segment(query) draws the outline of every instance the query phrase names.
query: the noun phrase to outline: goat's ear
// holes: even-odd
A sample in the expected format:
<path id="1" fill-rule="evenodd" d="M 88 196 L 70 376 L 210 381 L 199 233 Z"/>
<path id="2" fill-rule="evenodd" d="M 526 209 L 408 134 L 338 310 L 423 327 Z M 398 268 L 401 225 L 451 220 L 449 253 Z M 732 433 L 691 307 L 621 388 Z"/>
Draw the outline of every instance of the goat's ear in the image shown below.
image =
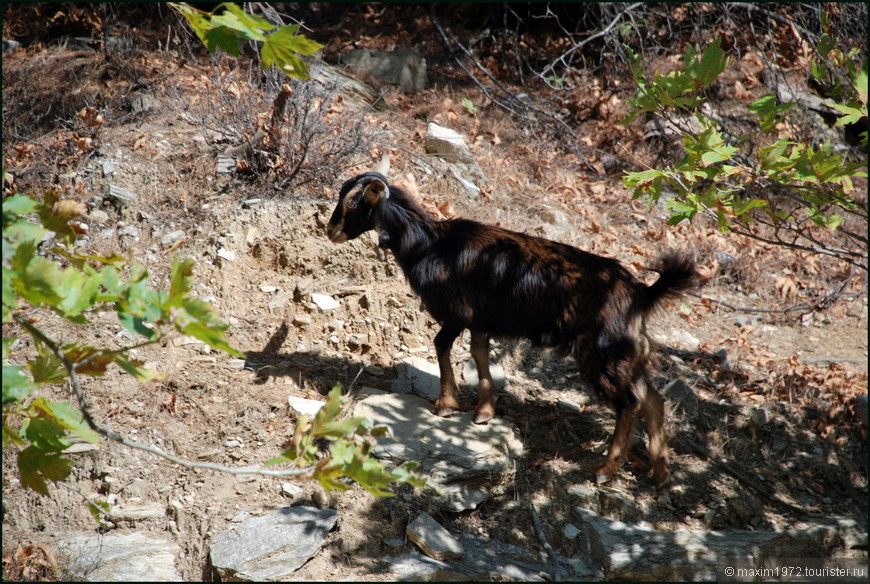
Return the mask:
<path id="1" fill-rule="evenodd" d="M 374 179 L 365 187 L 364 194 L 365 201 L 373 206 L 378 204 L 381 200 L 389 197 L 389 190 L 386 184 L 382 181 L 378 179 Z"/>

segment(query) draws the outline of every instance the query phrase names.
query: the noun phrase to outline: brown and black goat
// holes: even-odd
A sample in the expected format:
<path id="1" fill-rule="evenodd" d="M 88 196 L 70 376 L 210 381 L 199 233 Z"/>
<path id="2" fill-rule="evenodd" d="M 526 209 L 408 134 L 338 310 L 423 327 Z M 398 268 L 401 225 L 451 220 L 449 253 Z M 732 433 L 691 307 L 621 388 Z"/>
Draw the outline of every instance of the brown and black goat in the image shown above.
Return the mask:
<path id="1" fill-rule="evenodd" d="M 629 438 L 638 409 L 645 415 L 649 434 L 649 450 L 655 484 L 660 488 L 668 483 L 670 475 L 665 434 L 663 400 L 652 384 L 649 368 L 650 345 L 645 332 L 645 316 L 664 299 L 690 287 L 695 276 L 694 262 L 685 256 L 673 253 L 662 256 L 656 269 L 661 275 L 650 287 L 639 281 L 619 262 L 560 243 L 464 219 L 437 220 L 422 209 L 419 204 L 377 172 L 368 172 L 348 180 L 341 189 L 338 202 L 326 229 L 330 240 L 338 244 L 376 228 L 381 248 L 391 249 L 414 291 L 442 328 L 434 339 L 440 370 L 440 395 L 434 406 L 438 415 L 447 416 L 460 409 L 457 386 L 449 358 L 452 344 L 465 328 L 471 331 L 471 352 L 479 373 L 479 397 L 473 422 L 486 423 L 495 413 L 494 387 L 489 368 L 489 336 L 525 338 L 540 346 L 551 346 L 575 357 L 586 380 L 611 403 L 616 413 L 616 428 L 605 458 L 595 469 L 598 483 L 613 477 L 625 456 Z"/>

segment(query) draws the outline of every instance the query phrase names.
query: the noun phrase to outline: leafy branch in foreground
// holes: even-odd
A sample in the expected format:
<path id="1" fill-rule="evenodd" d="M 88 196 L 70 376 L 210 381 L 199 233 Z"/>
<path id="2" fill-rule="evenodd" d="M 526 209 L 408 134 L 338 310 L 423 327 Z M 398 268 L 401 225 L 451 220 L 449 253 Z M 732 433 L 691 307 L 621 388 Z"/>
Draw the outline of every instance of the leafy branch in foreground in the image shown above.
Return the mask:
<path id="1" fill-rule="evenodd" d="M 287 76 L 307 80 L 309 76 L 307 64 L 297 55 L 313 55 L 324 46 L 297 33 L 301 25 L 286 25 L 278 27 L 260 16 L 247 13 L 235 3 L 223 2 L 210 12 L 200 10 L 187 3 L 169 3 L 170 6 L 184 17 L 198 37 L 212 54 L 219 50 L 235 57 L 241 56 L 240 44 L 243 40 L 263 43 L 260 49 L 261 65 L 264 69 L 274 65 Z"/>
<path id="2" fill-rule="evenodd" d="M 173 260 L 168 292 L 150 289 L 148 271 L 120 256 L 102 257 L 83 255 L 75 250 L 77 227 L 73 220 L 84 213 L 85 206 L 73 200 L 60 200 L 57 194 L 48 190 L 40 200 L 16 193 L 4 199 L 2 207 L 3 229 L 3 357 L 2 428 L 3 447 L 15 448 L 22 486 L 48 496 L 48 483 L 66 480 L 72 469 L 72 462 L 63 455 L 75 438 L 96 444 L 102 436 L 133 448 L 144 450 L 187 468 L 201 468 L 236 474 L 249 474 L 319 480 L 326 488 L 348 488 L 339 478 L 350 477 L 375 494 L 383 495 L 389 482 L 405 482 L 417 486 L 431 486 L 427 480 L 413 473 L 413 463 L 391 470 L 369 456 L 372 445 L 370 438 L 385 432 L 364 418 L 336 419 L 341 412 L 340 389 L 333 390 L 325 407 L 312 424 L 301 420 L 295 439 L 300 448 L 295 468 L 283 471 L 254 468 L 234 468 L 185 460 L 156 448 L 129 440 L 95 423 L 79 380 L 81 375 L 103 376 L 113 363 L 141 382 L 162 380 L 165 375 L 145 368 L 143 363 L 129 356 L 132 350 L 161 342 L 173 334 L 189 335 L 215 348 L 237 356 L 244 356 L 222 338 L 229 326 L 220 321 L 209 304 L 190 296 L 193 260 Z M 122 327 L 139 342 L 112 350 L 81 343 L 59 344 L 37 325 L 46 309 L 75 325 L 87 327 L 94 313 L 114 311 Z M 68 382 L 79 407 L 37 396 L 39 386 Z M 309 448 L 315 437 L 325 437 L 333 441 L 332 456 L 327 461 L 314 461 Z M 35 356 L 18 355 L 19 339 L 12 335 L 14 323 L 32 338 Z M 103 501 L 87 501 L 97 519 L 108 510 Z"/>
<path id="3" fill-rule="evenodd" d="M 265 463 L 266 467 L 288 462 L 296 466 L 312 468 L 311 478 L 318 480 L 326 489 L 348 490 L 349 486 L 342 477 L 353 479 L 371 493 L 380 496 L 394 495 L 385 489 L 392 482 L 407 483 L 416 487 L 430 487 L 438 491 L 437 484 L 413 472 L 419 464 L 415 461 L 407 462 L 398 467 L 390 469 L 370 455 L 375 443 L 373 438 L 391 436 L 389 427 L 381 425 L 375 426 L 370 419 L 363 417 L 338 418 L 347 399 L 342 397 L 340 385 L 336 385 L 329 393 L 327 402 L 312 418 L 306 414 L 297 420 L 293 440 L 293 447 Z M 328 455 L 319 459 L 317 439 L 325 439 L 331 442 Z"/>
<path id="4" fill-rule="evenodd" d="M 757 117 L 759 130 L 727 141 L 721 128 L 705 106 L 701 91 L 710 86 L 727 67 L 729 61 L 717 39 L 699 55 L 690 47 L 685 54 L 683 70 L 646 76 L 635 53 L 632 69 L 638 88 L 625 123 L 646 111 L 662 116 L 682 133 L 685 155 L 676 166 L 626 173 L 622 182 L 634 190 L 634 198 L 646 197 L 653 205 L 665 194 L 671 224 L 693 219 L 700 212 L 714 217 L 723 232 L 730 232 L 783 247 L 830 256 L 867 271 L 867 198 L 856 191 L 853 180 L 866 175 L 866 161 L 851 163 L 828 141 L 815 146 L 805 137 L 788 136 L 783 122 L 793 110 L 795 103 L 779 103 L 774 95 L 766 95 L 748 105 L 748 110 Z M 838 86 L 839 101 L 828 99 L 825 104 L 842 114 L 836 125 L 850 125 L 867 118 L 867 61 L 857 66 L 854 54 L 837 53 L 829 36 L 823 35 L 819 52 L 828 63 L 814 63 L 812 70 L 817 79 L 832 77 L 839 67 L 849 82 Z M 864 147 L 868 137 L 861 135 Z"/>

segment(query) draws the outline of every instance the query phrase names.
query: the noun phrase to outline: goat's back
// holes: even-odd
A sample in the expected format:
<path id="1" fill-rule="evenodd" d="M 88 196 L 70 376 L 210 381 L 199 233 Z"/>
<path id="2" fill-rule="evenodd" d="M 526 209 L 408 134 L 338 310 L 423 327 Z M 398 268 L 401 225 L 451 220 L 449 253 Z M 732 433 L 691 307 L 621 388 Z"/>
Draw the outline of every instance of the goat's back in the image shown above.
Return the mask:
<path id="1" fill-rule="evenodd" d="M 396 254 L 412 286 L 435 318 L 444 324 L 488 332 L 496 336 L 525 337 L 540 345 L 573 347 L 587 331 L 598 330 L 602 327 L 620 328 L 620 321 L 630 318 L 635 297 L 647 288 L 617 261 L 586 252 L 568 245 L 464 219 L 437 222 L 431 244 L 405 256 Z"/>

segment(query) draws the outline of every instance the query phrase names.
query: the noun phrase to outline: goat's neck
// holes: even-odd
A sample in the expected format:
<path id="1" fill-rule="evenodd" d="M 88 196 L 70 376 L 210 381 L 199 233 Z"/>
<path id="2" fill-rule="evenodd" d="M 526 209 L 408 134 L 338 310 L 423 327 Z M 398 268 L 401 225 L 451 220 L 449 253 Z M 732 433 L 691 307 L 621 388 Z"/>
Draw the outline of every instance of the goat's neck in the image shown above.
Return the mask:
<path id="1" fill-rule="evenodd" d="M 410 261 L 429 250 L 436 237 L 436 228 L 438 221 L 424 210 L 416 201 L 406 195 L 392 197 L 381 206 L 378 229 L 380 246 L 392 250 L 400 264 Z"/>

